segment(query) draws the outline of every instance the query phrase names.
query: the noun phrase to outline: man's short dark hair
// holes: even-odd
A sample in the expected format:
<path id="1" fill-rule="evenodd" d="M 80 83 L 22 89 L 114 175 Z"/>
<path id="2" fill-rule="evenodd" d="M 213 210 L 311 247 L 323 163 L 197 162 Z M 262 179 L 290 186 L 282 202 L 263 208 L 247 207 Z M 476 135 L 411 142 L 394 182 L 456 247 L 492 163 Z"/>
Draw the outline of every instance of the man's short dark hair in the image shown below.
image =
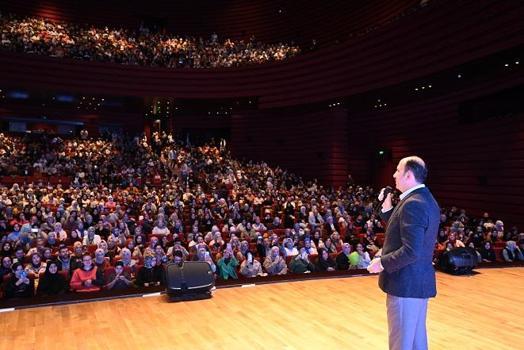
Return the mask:
<path id="1" fill-rule="evenodd" d="M 410 159 L 405 162 L 405 167 L 404 172 L 410 171 L 412 172 L 414 176 L 416 181 L 419 183 L 424 183 L 426 180 L 428 172 L 426 166 L 415 159 Z"/>

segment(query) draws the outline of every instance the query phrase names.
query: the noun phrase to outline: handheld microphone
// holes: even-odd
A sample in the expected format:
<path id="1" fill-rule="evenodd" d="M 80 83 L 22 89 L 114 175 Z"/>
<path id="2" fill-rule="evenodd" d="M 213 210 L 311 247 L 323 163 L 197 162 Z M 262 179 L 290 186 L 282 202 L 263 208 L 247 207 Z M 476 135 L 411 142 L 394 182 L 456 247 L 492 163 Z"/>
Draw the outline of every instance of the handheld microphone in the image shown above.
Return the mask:
<path id="1" fill-rule="evenodd" d="M 393 193 L 395 190 L 390 186 L 386 186 L 383 193 L 383 200 L 381 201 L 385 200 L 385 199 L 389 193 Z"/>
<path id="2" fill-rule="evenodd" d="M 382 195 L 383 196 L 379 195 L 378 200 L 378 202 L 375 208 L 374 207 L 374 212 L 377 216 L 379 212 L 382 206 L 382 205 L 388 194 L 393 193 L 394 193 L 395 189 L 390 186 L 386 186 L 383 191 Z"/>

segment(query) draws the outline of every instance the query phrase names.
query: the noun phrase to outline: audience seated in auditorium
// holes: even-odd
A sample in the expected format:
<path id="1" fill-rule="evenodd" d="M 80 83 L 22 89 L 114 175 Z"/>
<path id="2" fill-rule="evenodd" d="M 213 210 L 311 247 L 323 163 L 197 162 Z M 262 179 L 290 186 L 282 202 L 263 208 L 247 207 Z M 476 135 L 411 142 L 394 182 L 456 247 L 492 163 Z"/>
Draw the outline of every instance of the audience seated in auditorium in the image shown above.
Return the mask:
<path id="1" fill-rule="evenodd" d="M 84 271 L 82 259 L 87 254 L 102 275 L 100 284 L 95 273 L 90 286 L 97 290 L 103 285 L 103 271 L 111 272 L 117 262 L 121 262 L 140 287 L 162 284 L 164 267 L 168 261 L 193 260 L 206 261 L 215 273 L 221 274 L 214 261 L 226 262 L 229 249 L 239 264 L 233 268 L 226 263 L 229 279 L 240 272 L 242 276 L 263 276 L 260 267 L 270 275 L 287 274 L 286 257 L 290 264 L 300 249 L 306 250 L 311 262 L 317 262 L 318 270 L 329 267 L 330 252 L 336 255 L 336 270 L 349 270 L 352 261 L 355 268 L 363 268 L 381 246 L 383 225 L 376 223 L 370 210 L 377 203 L 374 188 L 353 185 L 340 188 L 323 187 L 315 181 L 305 181 L 293 174 L 262 162 L 242 162 L 232 158 L 227 149 L 217 147 L 213 143 L 197 146 L 176 142 L 172 136 L 164 133 L 153 133 L 152 137 L 128 138 L 116 135 L 105 135 L 100 138 L 62 139 L 50 135 L 0 136 L 5 142 L 0 149 L 8 149 L 8 155 L 0 151 L 0 176 L 28 174 L 28 181 L 0 186 L 0 255 L 11 259 L 5 261 L 4 275 L 11 275 L 10 264 L 20 261 L 25 267 L 35 255 L 42 261 L 34 267 L 41 272 L 43 260 L 55 260 L 64 277 L 78 283 L 79 275 L 92 274 L 92 270 Z M 524 235 L 519 236 L 515 227 L 505 231 L 500 221 L 486 215 L 476 218 L 457 208 L 443 208 L 438 241 L 446 244 L 452 249 L 464 242 L 475 247 L 485 260 L 502 259 L 501 249 L 506 237 L 514 237 L 520 247 L 524 244 Z M 486 253 L 484 241 L 496 246 L 498 257 Z M 53 178 L 65 176 L 71 180 L 60 183 L 48 183 L 50 174 Z M 162 186 L 155 185 L 152 180 L 159 174 Z M 309 222 L 309 212 L 314 218 L 313 228 Z M 351 245 L 357 247 L 351 260 Z M 439 245 L 436 257 L 445 246 Z M 81 282 L 79 287 L 72 290 L 87 287 Z"/>
<path id="2" fill-rule="evenodd" d="M 12 273 L 12 260 L 10 256 L 3 256 L 1 261 L 0 270 L 0 284 L 2 280 L 3 282 L 4 276 L 8 275 Z"/>
<path id="3" fill-rule="evenodd" d="M 285 240 L 284 238 L 283 249 L 283 253 L 285 257 L 292 257 L 298 255 L 299 252 L 297 248 L 294 243 L 293 239 L 291 238 L 286 238 Z"/>
<path id="4" fill-rule="evenodd" d="M 123 261 L 117 261 L 114 267 L 108 273 L 106 277 L 106 283 L 104 287 L 109 290 L 120 290 L 127 289 L 133 286 L 133 283 L 131 273 L 129 269 L 125 269 Z"/>
<path id="5" fill-rule="evenodd" d="M 365 249 L 364 245 L 360 243 L 359 242 L 356 246 L 355 250 L 359 257 L 357 266 L 355 266 L 359 269 L 364 269 L 368 267 L 371 261 L 370 255 L 369 254 Z"/>
<path id="6" fill-rule="evenodd" d="M 194 258 L 195 261 L 203 261 L 208 263 L 213 273 L 217 273 L 217 267 L 212 258 L 209 252 L 206 248 L 205 243 L 198 248 L 197 253 Z"/>
<path id="7" fill-rule="evenodd" d="M 337 255 L 336 260 L 336 266 L 337 270 L 349 270 L 350 266 L 349 257 L 351 253 L 351 245 L 348 243 L 344 243 L 342 247 L 342 251 Z"/>
<path id="8" fill-rule="evenodd" d="M 71 58 L 92 61 L 110 62 L 123 64 L 173 68 L 203 68 L 236 67 L 248 64 L 257 64 L 283 60 L 298 54 L 300 50 L 298 46 L 281 43 L 273 44 L 266 44 L 256 41 L 254 37 L 249 40 L 236 40 L 226 39 L 222 41 L 209 39 L 177 36 L 143 31 L 135 32 L 123 29 L 95 28 L 97 27 L 48 20 L 34 17 L 18 18 L 12 15 L 0 16 L 0 47 L 5 50 L 63 58 Z M 17 144 L 8 144 L 3 149 L 10 153 Z M 88 137 L 84 134 L 80 140 L 84 140 Z"/>
<path id="9" fill-rule="evenodd" d="M 176 250 L 173 255 L 171 260 L 174 264 L 181 265 L 186 261 L 184 256 L 181 250 Z"/>

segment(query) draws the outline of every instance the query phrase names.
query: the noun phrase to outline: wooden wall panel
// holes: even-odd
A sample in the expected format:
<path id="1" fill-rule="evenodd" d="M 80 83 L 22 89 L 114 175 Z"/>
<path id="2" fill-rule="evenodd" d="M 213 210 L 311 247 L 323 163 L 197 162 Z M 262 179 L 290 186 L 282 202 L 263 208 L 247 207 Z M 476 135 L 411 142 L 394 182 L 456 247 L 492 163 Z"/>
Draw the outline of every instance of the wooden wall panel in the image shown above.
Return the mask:
<path id="1" fill-rule="evenodd" d="M 323 183 L 339 185 L 344 183 L 348 172 L 347 125 L 346 111 L 341 108 L 323 111 L 301 112 L 292 112 L 279 110 L 259 111 L 233 115 L 231 123 L 231 142 L 232 152 L 236 157 L 257 160 L 264 160 L 274 165 L 278 165 L 297 173 L 309 179 L 317 178 Z"/>
<path id="2" fill-rule="evenodd" d="M 399 160 L 407 155 L 418 154 L 427 161 L 430 171 L 428 183 L 441 205 L 465 208 L 470 212 L 478 215 L 485 211 L 498 218 L 507 219 L 506 224 L 519 224 L 522 231 L 524 224 L 523 208 L 521 204 L 524 192 L 524 114 L 507 117 L 489 118 L 471 123 L 460 122 L 458 108 L 460 103 L 469 99 L 481 97 L 512 86 L 521 86 L 524 80 L 521 74 L 511 78 L 503 76 L 498 80 L 484 82 L 458 92 L 400 106 L 392 107 L 386 111 L 356 114 L 351 116 L 350 143 L 349 164 L 361 164 L 360 169 L 365 169 L 363 159 L 356 154 L 371 154 L 379 148 L 385 148 L 391 152 L 391 158 L 370 166 L 367 171 L 359 170 L 357 179 L 363 181 L 370 180 L 377 186 L 394 183 L 391 176 Z M 360 133 L 352 131 L 363 129 L 373 130 L 373 137 L 368 139 Z"/>
<path id="3" fill-rule="evenodd" d="M 257 97 L 260 108 L 268 109 L 331 100 L 369 91 L 425 76 L 477 59 L 524 44 L 520 23 L 524 13 L 522 2 L 506 0 L 466 0 L 459 3 L 447 1 L 438 2 L 433 6 L 420 10 L 416 15 L 401 19 L 361 37 L 354 37 L 342 43 L 299 56 L 283 62 L 232 69 L 200 70 L 188 69 L 176 70 L 80 61 L 0 52 L 0 87 L 7 87 L 41 88 L 75 92 L 130 96 L 161 96 L 179 98 L 224 98 Z"/>
<path id="4" fill-rule="evenodd" d="M 103 26 L 110 25 L 137 29 L 142 18 L 155 18 L 161 20 L 168 29 L 181 34 L 199 35 L 206 38 L 215 31 L 222 38 L 248 39 L 252 35 L 265 42 L 294 41 L 309 44 L 312 38 L 316 39 L 319 45 L 325 45 L 336 40 L 344 40 L 351 34 L 360 33 L 387 23 L 418 4 L 420 0 L 393 0 L 385 2 L 380 0 L 333 0 L 329 1 L 309 0 L 296 1 L 286 0 L 260 0 L 256 1 L 240 0 L 217 1 L 213 0 L 172 1 L 168 0 L 158 0 L 145 2 L 141 0 L 114 0 L 110 1 L 94 0 L 83 2 L 68 0 L 6 0 L 2 2 L 2 11 L 78 23 L 88 23 Z"/>

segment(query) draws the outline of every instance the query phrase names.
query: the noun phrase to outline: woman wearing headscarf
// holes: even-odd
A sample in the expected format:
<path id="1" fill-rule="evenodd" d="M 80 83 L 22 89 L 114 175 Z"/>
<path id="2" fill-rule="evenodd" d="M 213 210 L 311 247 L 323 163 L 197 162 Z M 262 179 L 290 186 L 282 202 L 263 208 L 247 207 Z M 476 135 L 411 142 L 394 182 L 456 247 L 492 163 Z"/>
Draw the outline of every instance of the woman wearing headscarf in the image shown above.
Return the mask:
<path id="1" fill-rule="evenodd" d="M 34 293 L 34 282 L 33 280 L 24 269 L 22 264 L 19 262 L 17 262 L 12 265 L 12 273 L 10 278 L 7 282 L 5 286 L 5 292 L 4 297 L 7 298 L 32 297 Z"/>
<path id="2" fill-rule="evenodd" d="M 336 266 L 335 262 L 333 260 L 329 255 L 328 251 L 324 248 L 320 248 L 318 251 L 318 255 L 317 270 L 320 271 L 334 271 Z"/>
<path id="3" fill-rule="evenodd" d="M 52 260 L 47 262 L 46 269 L 44 274 L 41 278 L 37 290 L 37 295 L 56 295 L 64 293 L 68 289 L 68 285 L 66 280 L 64 276 L 58 272 L 58 263 Z"/>

